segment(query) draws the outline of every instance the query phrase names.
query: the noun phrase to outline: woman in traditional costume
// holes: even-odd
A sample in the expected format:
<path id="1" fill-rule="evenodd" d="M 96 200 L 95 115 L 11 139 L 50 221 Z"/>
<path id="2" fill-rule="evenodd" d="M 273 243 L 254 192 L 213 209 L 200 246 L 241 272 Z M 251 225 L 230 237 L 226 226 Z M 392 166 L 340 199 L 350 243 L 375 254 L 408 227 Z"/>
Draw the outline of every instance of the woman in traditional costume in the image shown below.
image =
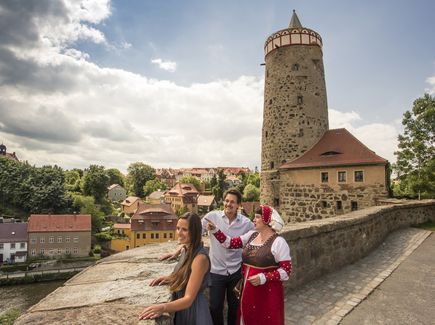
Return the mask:
<path id="1" fill-rule="evenodd" d="M 255 229 L 239 237 L 231 238 L 218 229 L 213 223 L 208 222 L 208 229 L 224 247 L 231 249 L 243 248 L 242 262 L 243 286 L 240 301 L 238 325 L 254 325 L 259 324 L 266 325 L 284 325 L 284 291 L 282 282 L 288 280 L 291 272 L 291 262 L 290 249 L 285 239 L 277 234 L 283 227 L 283 220 L 275 210 L 266 205 L 262 205 L 256 211 L 254 221 Z"/>

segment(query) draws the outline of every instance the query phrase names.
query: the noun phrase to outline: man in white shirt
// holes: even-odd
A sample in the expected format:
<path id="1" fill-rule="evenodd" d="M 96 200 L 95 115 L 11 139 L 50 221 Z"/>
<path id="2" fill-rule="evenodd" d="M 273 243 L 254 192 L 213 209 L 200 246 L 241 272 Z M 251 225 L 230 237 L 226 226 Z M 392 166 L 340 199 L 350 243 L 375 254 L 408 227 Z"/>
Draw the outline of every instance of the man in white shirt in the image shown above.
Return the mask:
<path id="1" fill-rule="evenodd" d="M 222 246 L 214 236 L 210 236 L 210 252 L 209 252 L 211 263 L 210 292 L 210 309 L 214 325 L 224 325 L 223 312 L 225 297 L 227 297 L 228 308 L 227 325 L 235 325 L 237 320 L 237 311 L 239 302 L 235 296 L 233 290 L 241 276 L 242 249 L 228 249 Z M 253 223 L 246 217 L 238 212 L 242 197 L 241 193 L 236 189 L 230 189 L 224 193 L 224 211 L 210 211 L 202 220 L 203 229 L 207 229 L 207 224 L 208 220 L 224 233 L 231 237 L 238 237 L 254 229 Z"/>

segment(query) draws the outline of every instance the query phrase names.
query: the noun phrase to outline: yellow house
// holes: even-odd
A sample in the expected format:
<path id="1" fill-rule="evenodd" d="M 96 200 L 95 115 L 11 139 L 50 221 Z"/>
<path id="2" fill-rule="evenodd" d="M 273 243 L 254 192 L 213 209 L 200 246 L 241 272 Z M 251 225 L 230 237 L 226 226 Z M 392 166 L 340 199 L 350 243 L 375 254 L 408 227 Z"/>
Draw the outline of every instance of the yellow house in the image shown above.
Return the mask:
<path id="1" fill-rule="evenodd" d="M 144 202 L 138 197 L 130 196 L 129 196 L 121 203 L 122 209 L 123 212 L 127 215 L 132 216 L 135 212 L 139 205 L 140 204 Z"/>
<path id="2" fill-rule="evenodd" d="M 111 249 L 112 249 L 118 252 L 130 249 L 131 247 L 131 226 L 128 222 L 128 224 L 114 224 L 113 229 L 113 234 L 111 242 Z"/>
<path id="3" fill-rule="evenodd" d="M 173 211 L 177 211 L 181 209 L 185 209 L 188 211 L 197 213 L 198 211 L 197 201 L 199 193 L 195 187 L 191 184 L 187 184 L 177 183 L 172 189 L 165 193 L 164 199 L 166 204 L 170 204 Z"/>
<path id="4" fill-rule="evenodd" d="M 172 241 L 177 239 L 176 228 L 178 218 L 174 213 L 169 204 L 141 204 L 131 219 L 131 247 L 138 247 L 150 243 L 154 243 Z"/>

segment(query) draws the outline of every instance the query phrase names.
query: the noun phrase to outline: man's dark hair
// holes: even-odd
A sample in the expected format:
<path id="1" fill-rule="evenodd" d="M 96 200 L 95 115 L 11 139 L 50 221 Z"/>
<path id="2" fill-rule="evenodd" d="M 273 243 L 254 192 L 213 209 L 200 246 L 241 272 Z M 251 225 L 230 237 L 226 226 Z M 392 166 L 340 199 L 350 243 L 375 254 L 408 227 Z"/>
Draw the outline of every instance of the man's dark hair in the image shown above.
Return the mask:
<path id="1" fill-rule="evenodd" d="M 237 203 L 240 204 L 242 200 L 242 195 L 240 191 L 236 188 L 230 188 L 224 193 L 223 198 L 225 201 L 226 196 L 229 194 L 235 195 L 237 198 Z"/>

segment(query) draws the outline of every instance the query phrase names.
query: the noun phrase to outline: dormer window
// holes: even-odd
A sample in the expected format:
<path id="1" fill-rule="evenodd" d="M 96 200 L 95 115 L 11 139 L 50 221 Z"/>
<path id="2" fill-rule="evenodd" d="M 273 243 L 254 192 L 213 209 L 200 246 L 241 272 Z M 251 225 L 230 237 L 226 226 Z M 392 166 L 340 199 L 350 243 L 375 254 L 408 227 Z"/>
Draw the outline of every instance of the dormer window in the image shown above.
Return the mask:
<path id="1" fill-rule="evenodd" d="M 321 156 L 331 156 L 335 155 L 342 154 L 341 152 L 330 150 L 332 151 L 328 151 L 321 154 Z"/>

